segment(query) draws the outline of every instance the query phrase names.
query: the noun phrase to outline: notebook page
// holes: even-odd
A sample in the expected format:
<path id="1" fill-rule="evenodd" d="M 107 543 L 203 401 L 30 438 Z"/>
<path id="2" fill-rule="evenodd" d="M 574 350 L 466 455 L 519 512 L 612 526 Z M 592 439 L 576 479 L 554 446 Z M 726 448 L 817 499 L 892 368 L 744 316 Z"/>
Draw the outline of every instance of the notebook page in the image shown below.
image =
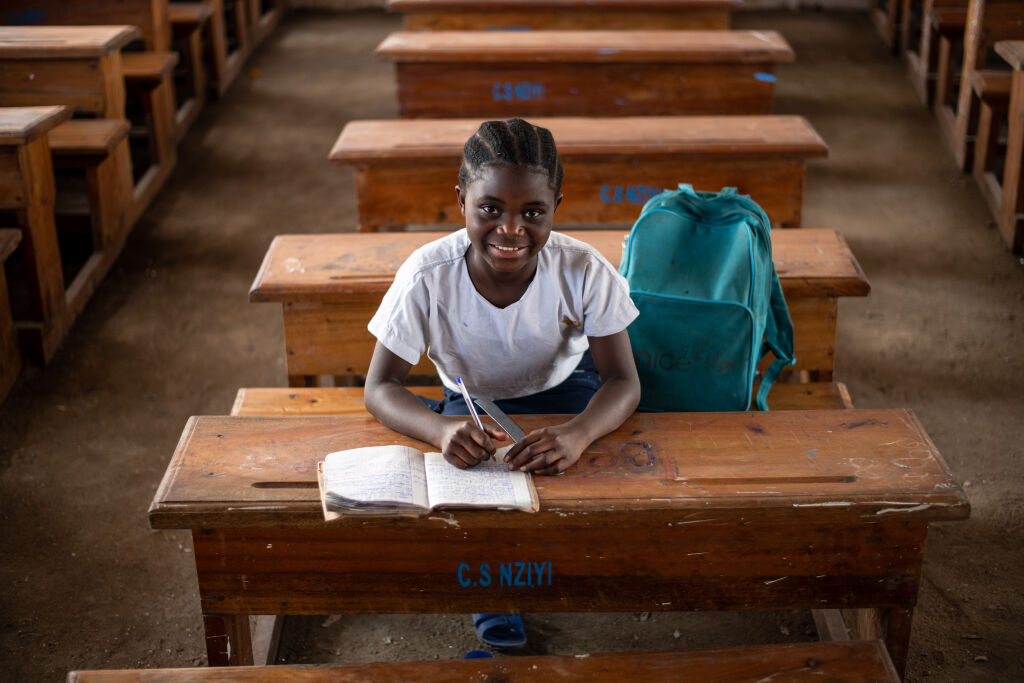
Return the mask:
<path id="1" fill-rule="evenodd" d="M 483 462 L 472 468 L 460 469 L 446 462 L 440 453 L 424 453 L 424 461 L 430 505 L 435 508 L 442 506 L 475 506 L 531 509 L 532 503 L 529 486 L 529 474 L 519 471 L 508 471 L 508 465 L 501 460 L 511 445 L 498 450 L 492 460 Z"/>
<path id="2" fill-rule="evenodd" d="M 392 445 L 379 447 L 365 447 L 330 453 L 325 458 L 323 469 L 326 493 L 357 502 L 388 502 L 428 507 L 428 503 L 422 453 L 411 447 Z"/>

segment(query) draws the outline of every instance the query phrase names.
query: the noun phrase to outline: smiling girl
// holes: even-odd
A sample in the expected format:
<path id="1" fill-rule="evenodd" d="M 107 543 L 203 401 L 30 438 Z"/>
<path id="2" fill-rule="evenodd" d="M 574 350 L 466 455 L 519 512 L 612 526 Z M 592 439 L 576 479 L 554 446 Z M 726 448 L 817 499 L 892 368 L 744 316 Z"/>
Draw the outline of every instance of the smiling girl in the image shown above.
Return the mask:
<path id="1" fill-rule="evenodd" d="M 593 441 L 615 429 L 635 410 L 641 393 L 626 328 L 637 315 L 624 279 L 593 247 L 552 230 L 554 214 L 561 201 L 562 167 L 550 132 L 520 119 L 484 122 L 466 144 L 456 194 L 467 227 L 419 248 L 402 266 L 368 327 L 377 342 L 366 380 L 364 401 L 368 410 L 387 427 L 439 447 L 448 463 L 465 469 L 493 456 L 496 442 L 508 439 L 502 430 L 476 427 L 472 420 L 450 420 L 441 415 L 469 415 L 455 379 L 461 376 L 476 397 L 494 400 L 505 413 L 576 414 L 565 422 L 532 431 L 505 455 L 510 469 L 557 475 L 573 465 Z M 424 351 L 435 365 L 446 390 L 439 403 L 413 395 L 402 384 Z"/>

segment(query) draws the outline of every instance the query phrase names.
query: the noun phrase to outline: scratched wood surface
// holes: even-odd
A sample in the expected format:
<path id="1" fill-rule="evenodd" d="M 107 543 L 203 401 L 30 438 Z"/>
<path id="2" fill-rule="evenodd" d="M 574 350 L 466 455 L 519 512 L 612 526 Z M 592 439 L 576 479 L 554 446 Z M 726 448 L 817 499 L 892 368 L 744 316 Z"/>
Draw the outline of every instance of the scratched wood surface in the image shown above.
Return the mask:
<path id="1" fill-rule="evenodd" d="M 168 16 L 168 0 L 91 0 L 87 2 L 62 0 L 23 0 L 17 3 L 17 8 L 0 13 L 0 24 L 14 25 L 18 24 L 79 26 L 119 24 L 137 26 L 147 49 L 161 51 L 171 49 L 171 29 Z"/>
<path id="2" fill-rule="evenodd" d="M 489 511 L 456 511 L 445 514 L 469 524 L 527 527 L 548 523 L 587 525 L 587 514 L 567 517 L 560 513 L 654 513 L 637 519 L 709 514 L 727 518 L 837 518 L 860 523 L 898 520 L 902 523 L 964 518 L 968 513 L 968 501 L 913 413 L 905 410 L 854 410 L 753 413 L 637 413 L 611 434 L 594 443 L 567 476 L 535 478 L 542 508 L 536 515 Z M 285 418 L 195 417 L 189 420 L 149 511 L 153 528 L 324 526 L 316 490 L 315 465 L 328 452 L 351 447 L 403 443 L 427 449 L 426 445 L 398 434 L 367 417 L 305 417 Z M 345 520 L 338 525 L 353 528 L 377 526 L 437 527 L 436 520 L 419 518 L 402 520 Z M 525 429 L 559 421 L 553 416 L 520 416 Z"/>
<path id="3" fill-rule="evenodd" d="M 668 117 L 626 117 L 617 121 L 574 117 L 536 118 L 532 120 L 552 131 L 566 172 L 562 191 L 567 200 L 559 207 L 558 224 L 605 224 L 627 226 L 633 223 L 646 199 L 664 189 L 686 181 L 699 190 L 717 191 L 729 185 L 754 198 L 779 228 L 800 226 L 806 160 L 827 155 L 827 146 L 805 119 L 793 116 Z M 355 166 L 360 231 L 392 229 L 413 225 L 458 225 L 462 220 L 451 186 L 457 177 L 464 143 L 478 127 L 480 119 L 356 121 L 345 126 L 329 155 L 333 162 Z"/>
<path id="4" fill-rule="evenodd" d="M 877 640 L 839 642 L 779 644 L 669 652 L 593 653 L 584 657 L 572 655 L 413 662 L 382 662 L 325 667 L 284 665 L 236 668 L 207 668 L 88 671 L 74 671 L 68 674 L 68 683 L 175 683 L 185 681 L 268 681 L 322 683 L 386 683 L 462 681 L 624 681 L 640 677 L 649 683 L 689 680 L 714 683 L 776 679 L 781 676 L 794 683 L 826 680 L 835 682 L 884 681 L 896 683 L 899 679 L 883 646 Z"/>
<path id="5" fill-rule="evenodd" d="M 73 112 L 66 107 L 54 105 L 52 106 L 17 107 L 0 107 L 0 145 L 22 145 L 51 130 L 69 118 Z"/>
<path id="6" fill-rule="evenodd" d="M 407 63 L 467 62 L 476 63 L 524 62 L 533 63 L 582 62 L 648 62 L 669 63 L 673 62 L 706 63 L 723 62 L 757 64 L 792 62 L 795 54 L 781 35 L 774 31 L 573 31 L 539 32 L 439 31 L 435 32 L 399 32 L 391 34 L 378 46 L 376 53 L 386 60 Z"/>

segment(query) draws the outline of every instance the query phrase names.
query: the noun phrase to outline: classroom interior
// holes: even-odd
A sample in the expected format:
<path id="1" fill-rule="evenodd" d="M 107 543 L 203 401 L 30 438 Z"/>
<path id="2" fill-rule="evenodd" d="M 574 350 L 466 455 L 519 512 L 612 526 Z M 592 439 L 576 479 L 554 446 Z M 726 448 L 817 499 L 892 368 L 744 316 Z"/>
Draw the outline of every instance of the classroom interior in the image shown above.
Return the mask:
<path id="1" fill-rule="evenodd" d="M 0 407 L 0 505 L 5 549 L 0 604 L 5 680 L 60 680 L 73 670 L 201 667 L 208 663 L 192 539 L 188 531 L 151 528 L 148 512 L 189 416 L 230 414 L 240 387 L 287 387 L 290 373 L 279 304 L 250 302 L 249 292 L 275 235 L 357 233 L 360 213 L 353 169 L 327 159 L 344 125 L 362 119 L 395 119 L 400 115 L 394 65 L 374 55 L 376 45 L 401 27 L 401 16 L 377 10 L 340 11 L 291 8 L 246 57 L 229 88 L 209 93 L 177 142 L 171 169 L 140 212 L 121 249 L 44 364 L 28 356 Z M 794 62 L 777 65 L 771 113 L 804 117 L 828 146 L 827 158 L 807 158 L 799 225 L 839 232 L 870 283 L 870 294 L 839 297 L 833 374 L 857 409 L 909 409 L 917 417 L 971 505 L 969 519 L 931 523 L 914 615 L 904 681 L 1007 681 L 1024 679 L 1020 638 L 1024 622 L 1024 518 L 1021 426 L 1024 420 L 1024 259 L 1009 246 L 978 181 L 958 164 L 934 112 L 923 104 L 898 53 L 890 49 L 868 10 L 747 10 L 732 14 L 733 29 L 777 30 L 796 54 Z M 528 647 L 495 657 L 673 650 L 807 642 L 819 638 L 810 610 L 527 613 Z M 336 664 L 458 659 L 480 646 L 465 614 L 340 615 L 287 616 L 281 631 L 276 664 Z"/>

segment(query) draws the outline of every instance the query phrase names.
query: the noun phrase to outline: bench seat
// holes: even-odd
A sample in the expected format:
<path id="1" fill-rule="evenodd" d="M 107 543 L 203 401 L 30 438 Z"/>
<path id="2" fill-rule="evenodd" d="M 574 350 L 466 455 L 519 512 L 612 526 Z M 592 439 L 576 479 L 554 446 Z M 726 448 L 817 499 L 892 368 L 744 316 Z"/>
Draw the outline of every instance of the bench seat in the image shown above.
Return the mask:
<path id="1" fill-rule="evenodd" d="M 779 33 L 771 31 L 437 31 L 392 33 L 377 48 L 377 56 L 395 63 L 400 113 L 405 118 L 473 116 L 490 117 L 523 116 L 633 116 L 687 114 L 765 114 L 771 110 L 776 64 L 794 61 L 794 52 Z"/>
<path id="2" fill-rule="evenodd" d="M 250 301 L 282 304 L 289 383 L 293 386 L 309 385 L 319 375 L 366 375 L 375 340 L 365 328 L 393 280 L 395 271 L 415 248 L 446 233 L 415 232 L 395 233 L 280 235 L 274 239 L 250 290 Z M 775 264 L 795 327 L 795 371 L 808 372 L 808 379 L 830 382 L 833 370 L 838 296 L 866 296 L 871 287 L 842 236 L 833 230 L 807 229 L 774 232 L 772 238 Z M 591 244 L 614 264 L 619 263 L 625 232 L 618 230 L 586 230 L 566 233 Z M 413 375 L 435 375 L 433 364 L 425 357 L 411 370 Z"/>
<path id="3" fill-rule="evenodd" d="M 530 121 L 551 130 L 564 167 L 563 202 L 556 216 L 558 225 L 631 226 L 648 198 L 683 181 L 700 190 L 716 191 L 731 185 L 761 204 L 777 228 L 800 226 L 806 160 L 827 157 L 828 146 L 804 118 L 797 116 L 652 116 L 611 119 L 572 117 L 536 118 Z M 353 166 L 358 197 L 359 229 L 363 232 L 417 226 L 462 225 L 463 221 L 452 188 L 457 181 L 464 143 L 480 125 L 481 119 L 432 119 L 424 120 L 366 120 L 347 123 L 328 156 L 336 164 Z"/>
<path id="4" fill-rule="evenodd" d="M 386 10 L 403 13 L 403 26 L 406 31 L 429 30 L 646 30 L 658 29 L 681 30 L 689 29 L 720 30 L 730 28 L 732 11 L 742 8 L 743 0 L 387 0 Z"/>
<path id="5" fill-rule="evenodd" d="M 230 414 L 240 416 L 335 415 L 366 415 L 362 387 L 259 387 L 261 388 L 239 388 Z M 840 382 L 816 382 L 803 384 L 787 383 L 775 383 L 769 395 L 769 406 L 771 410 L 823 410 L 852 409 L 853 407 L 846 385 Z M 426 386 L 407 386 L 413 393 L 432 399 L 440 399 L 443 394 L 443 387 L 436 385 Z"/>
<path id="6" fill-rule="evenodd" d="M 869 681 L 897 683 L 900 679 L 881 641 L 854 641 L 841 642 L 793 643 L 682 651 L 549 655 L 462 660 L 382 662 L 328 666 L 303 666 L 289 665 L 224 668 L 155 669 L 115 671 L 75 671 L 68 673 L 68 683 L 172 683 L 188 681 L 255 681 L 334 682 L 338 683 L 420 681 L 437 683 L 443 681 L 604 681 L 643 680 L 648 682 L 689 680 L 715 682 L 779 679 L 793 682 L 826 680 L 840 682 Z"/>

